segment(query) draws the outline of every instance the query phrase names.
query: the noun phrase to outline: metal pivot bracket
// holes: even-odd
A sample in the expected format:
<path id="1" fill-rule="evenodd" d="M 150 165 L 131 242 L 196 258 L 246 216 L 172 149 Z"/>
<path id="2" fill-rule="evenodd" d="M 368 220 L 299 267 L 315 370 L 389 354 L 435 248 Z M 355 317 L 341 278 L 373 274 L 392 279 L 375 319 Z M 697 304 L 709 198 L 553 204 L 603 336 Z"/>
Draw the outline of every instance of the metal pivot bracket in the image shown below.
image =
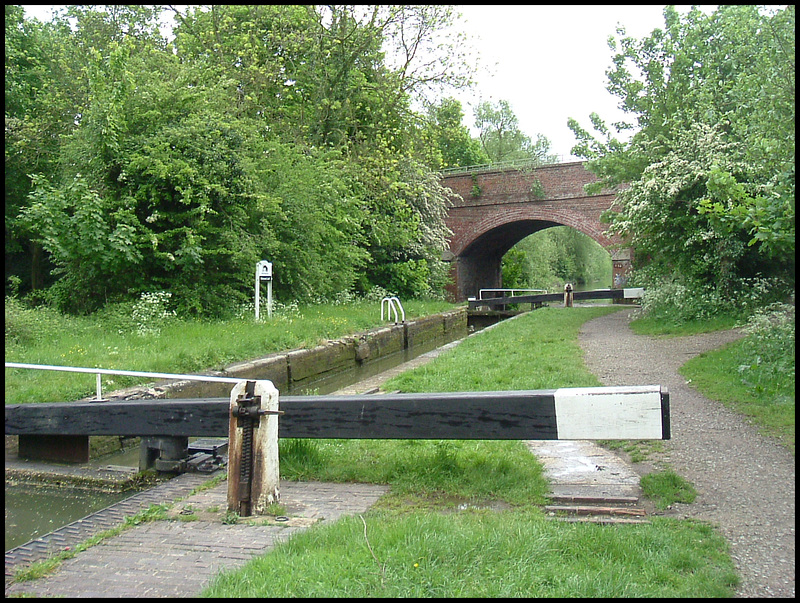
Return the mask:
<path id="1" fill-rule="evenodd" d="M 278 437 L 278 417 L 269 415 L 280 415 L 278 393 L 270 381 L 263 380 L 242 380 L 231 391 L 229 406 L 229 440 L 228 481 L 228 510 L 244 517 L 263 514 L 268 505 L 279 500 Z"/>
<path id="2" fill-rule="evenodd" d="M 255 395 L 255 381 L 247 381 L 245 387 L 245 393 L 238 396 L 235 412 L 237 419 L 237 427 L 242 428 L 241 460 L 239 470 L 239 480 L 238 499 L 241 504 L 242 515 L 250 515 L 254 462 L 254 430 L 259 426 L 260 418 L 266 415 L 280 415 L 284 412 L 261 409 L 261 396 Z"/>

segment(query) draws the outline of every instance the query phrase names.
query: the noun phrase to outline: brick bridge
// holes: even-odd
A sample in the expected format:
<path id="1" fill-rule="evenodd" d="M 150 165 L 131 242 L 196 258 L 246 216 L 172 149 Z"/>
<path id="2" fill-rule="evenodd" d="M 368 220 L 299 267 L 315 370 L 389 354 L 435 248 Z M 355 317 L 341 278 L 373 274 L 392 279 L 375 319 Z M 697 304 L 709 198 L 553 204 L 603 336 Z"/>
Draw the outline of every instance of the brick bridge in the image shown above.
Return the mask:
<path id="1" fill-rule="evenodd" d="M 479 288 L 502 288 L 501 258 L 518 242 L 529 235 L 552 226 L 567 225 L 591 237 L 612 254 L 613 274 L 608 277 L 615 287 L 623 286 L 627 272 L 630 268 L 630 250 L 611 250 L 620 241 L 604 234 L 605 226 L 600 221 L 600 214 L 610 208 L 616 196 L 608 191 L 597 195 L 586 195 L 584 185 L 596 181 L 596 177 L 585 169 L 583 161 L 548 165 L 533 169 L 506 168 L 502 169 L 488 169 L 442 176 L 441 183 L 459 195 L 450 209 L 446 221 L 453 234 L 445 258 L 453 263 L 451 293 L 458 302 L 477 295 Z"/>

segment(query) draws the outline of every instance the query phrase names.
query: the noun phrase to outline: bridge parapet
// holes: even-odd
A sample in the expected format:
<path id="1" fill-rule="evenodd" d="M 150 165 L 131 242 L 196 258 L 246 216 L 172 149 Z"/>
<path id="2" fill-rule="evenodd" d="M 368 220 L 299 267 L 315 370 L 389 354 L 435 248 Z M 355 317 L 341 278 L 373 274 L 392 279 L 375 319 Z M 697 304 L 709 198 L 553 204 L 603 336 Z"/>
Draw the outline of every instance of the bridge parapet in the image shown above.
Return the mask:
<path id="1" fill-rule="evenodd" d="M 600 218 L 603 212 L 611 208 L 616 198 L 614 191 L 602 191 L 597 195 L 585 193 L 585 185 L 597 182 L 597 177 L 586 169 L 584 161 L 543 165 L 529 169 L 495 167 L 471 172 L 442 175 L 441 183 L 455 193 L 452 207 L 448 211 L 446 223 L 453 234 L 450 239 L 448 256 L 452 261 L 453 285 L 448 289 L 455 300 L 460 301 L 476 295 L 479 288 L 502 288 L 501 264 L 504 254 L 526 236 L 553 226 L 565 225 L 584 233 L 609 251 L 621 242 L 617 237 L 608 235 Z M 623 285 L 631 261 L 614 262 L 613 281 L 617 287 Z"/>

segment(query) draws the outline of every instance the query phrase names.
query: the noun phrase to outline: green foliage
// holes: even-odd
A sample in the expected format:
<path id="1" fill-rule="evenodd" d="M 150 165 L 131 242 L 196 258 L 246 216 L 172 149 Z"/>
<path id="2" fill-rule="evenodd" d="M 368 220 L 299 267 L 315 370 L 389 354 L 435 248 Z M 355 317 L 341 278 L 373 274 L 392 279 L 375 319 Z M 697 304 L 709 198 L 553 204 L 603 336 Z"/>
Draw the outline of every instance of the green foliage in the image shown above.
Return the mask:
<path id="1" fill-rule="evenodd" d="M 699 355 L 681 367 L 680 371 L 690 383 L 705 395 L 733 407 L 735 411 L 748 416 L 766 434 L 777 438 L 793 452 L 795 441 L 795 332 L 794 305 L 773 304 L 755 313 L 744 326 L 745 337 L 722 348 Z"/>
<path id="2" fill-rule="evenodd" d="M 440 355 L 430 363 L 392 378 L 384 386 L 387 391 L 398 390 L 405 392 L 432 392 L 545 389 L 563 387 L 590 387 L 600 385 L 596 377 L 587 371 L 583 365 L 574 361 L 582 355 L 575 341 L 579 328 L 586 320 L 619 310 L 621 306 L 614 306 L 574 308 L 543 308 L 520 316 L 478 336 L 469 338 L 447 353 Z"/>
<path id="3" fill-rule="evenodd" d="M 57 267 L 55 273 L 65 275 L 56 285 L 54 295 L 61 307 L 73 311 L 84 311 L 97 309 L 109 297 L 126 290 L 129 284 L 118 276 L 134 273 L 143 258 L 137 247 L 136 232 L 131 215 L 124 211 L 110 212 L 98 193 L 90 189 L 85 179 L 78 174 L 73 180 L 58 188 L 51 186 L 41 177 L 34 177 L 35 190 L 30 195 L 31 204 L 20 213 L 20 224 L 37 236 Z M 78 296 L 71 295 L 77 290 L 83 290 L 85 294 Z"/>
<path id="4" fill-rule="evenodd" d="M 475 125 L 480 131 L 479 139 L 484 152 L 493 163 L 525 159 L 535 160 L 545 163 L 552 162 L 554 157 L 548 154 L 550 146 L 548 139 L 540 134 L 534 142 L 519 129 L 518 120 L 507 100 L 500 100 L 496 105 L 486 101 L 480 103 L 475 109 Z"/>
<path id="5" fill-rule="evenodd" d="M 172 318 L 176 316 L 176 312 L 167 309 L 167 305 L 171 296 L 169 292 L 160 291 L 158 292 L 142 293 L 139 300 L 133 306 L 131 314 L 131 318 L 136 327 L 137 334 L 144 336 L 157 336 L 161 334 L 162 327 Z"/>
<path id="6" fill-rule="evenodd" d="M 611 272 L 611 260 L 609 254 L 591 238 L 570 227 L 562 226 L 549 228 L 533 234 L 519 242 L 504 256 L 502 266 L 502 278 L 505 287 L 554 289 L 561 289 L 565 282 L 580 284 L 596 282 L 606 282 L 605 287 L 610 286 Z"/>
<path id="7" fill-rule="evenodd" d="M 470 511 L 456 513 L 371 513 L 363 518 L 351 517 L 317 527 L 297 535 L 267 555 L 253 559 L 241 569 L 220 574 L 201 595 L 205 597 L 268 598 L 280 597 L 507 598 L 523 597 L 588 598 L 614 598 L 731 597 L 737 580 L 723 537 L 703 523 L 662 521 L 619 529 L 596 525 L 569 525 L 548 521 L 531 513 Z"/>
<path id="8" fill-rule="evenodd" d="M 448 273 L 440 258 L 447 232 L 443 220 L 448 198 L 431 169 L 440 166 L 425 149 L 424 121 L 410 109 L 412 100 L 434 87 L 466 84 L 469 74 L 450 25 L 458 18 L 448 6 L 373 6 L 219 5 L 175 10 L 174 43 L 168 44 L 158 33 L 159 6 L 71 6 L 49 24 L 25 21 L 17 8 L 6 8 L 7 222 L 15 272 L 31 261 L 31 280 L 22 280 L 23 291 L 44 286 L 49 261 L 57 282 L 46 296 L 61 308 L 75 312 L 94 311 L 109 301 L 136 300 L 141 293 L 168 290 L 180 315 L 217 316 L 251 297 L 254 264 L 265 257 L 275 265 L 275 295 L 289 302 L 381 287 L 408 297 L 442 292 Z M 423 62 L 411 49 L 429 48 L 441 61 Z M 455 128 L 455 114 L 442 116 L 442 127 Z"/>
<path id="9" fill-rule="evenodd" d="M 48 307 L 32 308 L 16 297 L 6 297 L 4 307 L 4 319 L 6 351 L 20 347 L 33 345 L 38 342 L 45 341 L 50 334 L 63 327 L 63 319 L 58 312 Z"/>
<path id="10" fill-rule="evenodd" d="M 380 299 L 358 299 L 349 295 L 317 305 L 276 304 L 272 318 L 255 323 L 252 305 L 235 318 L 236 308 L 230 307 L 224 313 L 229 319 L 196 319 L 173 315 L 174 301 L 167 292 L 149 292 L 136 301 L 111 304 L 88 316 L 64 315 L 47 306 L 30 307 L 25 301 L 8 297 L 5 304 L 5 345 L 7 361 L 37 364 L 77 366 L 173 373 L 189 373 L 208 370 L 222 370 L 232 363 L 261 357 L 279 351 L 317 345 L 321 339 L 333 339 L 381 326 Z M 5 399 L 7 404 L 76 400 L 94 394 L 94 376 L 85 374 L 38 370 L 32 380 L 30 369 L 5 369 Z M 405 313 L 408 320 L 453 308 L 451 303 L 426 300 L 403 300 Z M 146 378 L 109 375 L 102 378 L 103 391 L 149 383 Z"/>
<path id="11" fill-rule="evenodd" d="M 697 493 L 692 484 L 687 481 L 673 471 L 669 470 L 664 470 L 643 475 L 640 480 L 640 485 L 645 496 L 654 500 L 657 508 L 662 510 L 675 503 L 691 503 L 695 500 Z"/>
<path id="12" fill-rule="evenodd" d="M 779 279 L 740 279 L 732 283 L 728 293 L 724 293 L 719 289 L 698 279 L 684 277 L 670 278 L 660 278 L 654 271 L 641 270 L 633 272 L 630 283 L 646 287 L 641 301 L 643 314 L 648 318 L 678 326 L 695 321 L 708 321 L 716 317 L 726 316 L 736 320 L 744 320 L 758 308 L 783 298 L 786 293 L 784 284 Z"/>
<path id="13" fill-rule="evenodd" d="M 440 184 L 437 176 L 427 167 L 410 158 L 399 158 L 384 154 L 375 155 L 358 165 L 357 179 L 368 212 L 364 227 L 370 259 L 370 268 L 364 275 L 361 286 L 362 291 L 378 286 L 403 297 L 428 296 L 440 292 L 447 280 L 448 267 L 440 258 L 446 248 L 449 231 L 443 222 L 450 203 L 451 192 Z"/>
<path id="14" fill-rule="evenodd" d="M 795 363 L 795 305 L 777 303 L 766 307 L 752 315 L 743 331 L 749 336 L 743 341 L 742 351 L 746 360 L 737 368 L 743 383 L 757 394 L 772 398 L 776 404 L 794 403 Z"/>
<path id="15" fill-rule="evenodd" d="M 437 105 L 431 105 L 428 109 L 428 120 L 427 128 L 433 144 L 440 154 L 439 168 L 464 167 L 489 163 L 489 157 L 481 146 L 480 141 L 472 138 L 469 129 L 463 123 L 464 115 L 460 102 L 452 98 L 445 98 Z"/>
<path id="16" fill-rule="evenodd" d="M 775 275 L 794 283 L 794 6 L 771 11 L 751 5 L 719 6 L 710 16 L 695 7 L 682 17 L 673 6 L 664 9 L 665 27 L 639 40 L 625 36 L 624 28 L 608 41 L 614 53 L 607 86 L 633 120 L 613 125 L 618 133 L 638 127 L 629 143 L 621 143 L 596 114 L 591 115 L 592 124 L 603 140 L 598 140 L 572 119 L 569 124 L 579 141 L 573 151 L 591 160 L 588 166 L 602 178 L 596 188 L 630 182 L 630 187 L 619 192 L 616 205 L 608 215 L 613 231 L 630 238 L 639 264 L 649 264 L 664 276 L 679 275 L 729 294 L 739 279 Z"/>
<path id="17" fill-rule="evenodd" d="M 413 501 L 420 503 L 433 491 L 439 496 L 427 502 L 435 507 L 437 498 L 467 500 L 502 500 L 508 504 L 524 507 L 544 503 L 547 485 L 541 465 L 521 442 L 499 442 L 426 440 L 280 440 L 281 474 L 288 479 L 391 484 L 392 493 L 382 506 L 391 507 Z"/>

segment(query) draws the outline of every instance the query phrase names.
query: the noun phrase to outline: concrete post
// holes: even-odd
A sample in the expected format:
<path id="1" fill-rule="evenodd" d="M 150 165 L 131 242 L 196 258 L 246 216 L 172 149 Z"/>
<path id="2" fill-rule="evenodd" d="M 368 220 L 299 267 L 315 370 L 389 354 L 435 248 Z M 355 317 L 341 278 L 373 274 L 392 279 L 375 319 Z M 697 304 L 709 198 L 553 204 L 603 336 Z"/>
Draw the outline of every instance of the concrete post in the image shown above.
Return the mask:
<path id="1" fill-rule="evenodd" d="M 278 415 L 279 393 L 269 380 L 250 381 L 253 385 L 248 392 L 248 382 L 243 381 L 235 385 L 231 392 L 230 403 L 228 482 L 228 510 L 243 516 L 263 514 L 269 504 L 279 501 Z M 244 407 L 250 411 L 241 411 Z"/>

